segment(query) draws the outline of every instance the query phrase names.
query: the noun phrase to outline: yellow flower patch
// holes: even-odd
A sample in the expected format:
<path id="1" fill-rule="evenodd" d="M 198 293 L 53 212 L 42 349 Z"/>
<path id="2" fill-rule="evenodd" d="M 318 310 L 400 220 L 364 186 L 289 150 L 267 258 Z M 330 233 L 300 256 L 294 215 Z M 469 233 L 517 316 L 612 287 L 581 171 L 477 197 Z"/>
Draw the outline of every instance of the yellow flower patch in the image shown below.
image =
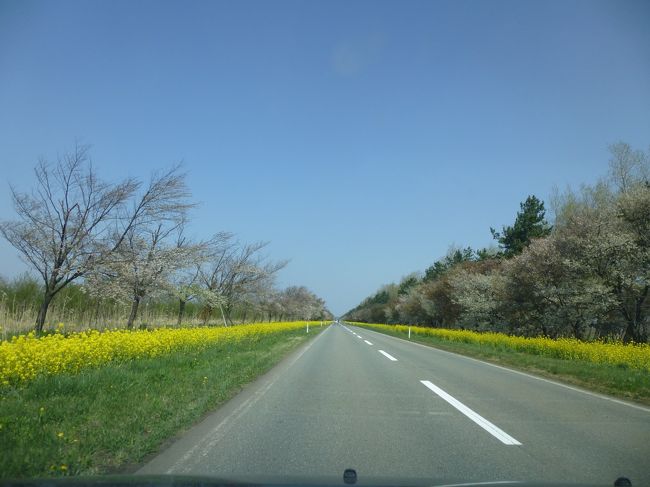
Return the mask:
<path id="1" fill-rule="evenodd" d="M 32 333 L 18 336 L 6 341 L 0 341 L 0 385 L 6 386 L 29 381 L 40 375 L 53 375 L 61 373 L 75 373 L 86 368 L 99 366 L 114 361 L 126 361 L 143 358 L 151 358 L 181 350 L 196 351 L 218 343 L 231 343 L 246 340 L 256 340 L 265 335 L 300 329 L 306 326 L 307 322 L 279 322 L 273 323 L 242 325 L 227 327 L 160 328 L 149 331 L 139 331 L 116 330 L 100 332 L 96 330 L 64 335 L 59 332 L 38 338 Z"/>
<path id="2" fill-rule="evenodd" d="M 616 342 L 604 342 L 600 341 L 586 342 L 571 338 L 552 339 L 548 338 L 531 338 L 515 336 L 491 332 L 480 332 L 411 326 L 411 335 L 430 336 L 450 341 L 476 344 L 563 359 L 576 360 L 613 365 L 617 366 L 650 371 L 650 344 L 624 344 Z M 391 330 L 406 334 L 410 327 L 403 325 L 390 325 L 355 323 L 356 325 L 378 329 Z"/>

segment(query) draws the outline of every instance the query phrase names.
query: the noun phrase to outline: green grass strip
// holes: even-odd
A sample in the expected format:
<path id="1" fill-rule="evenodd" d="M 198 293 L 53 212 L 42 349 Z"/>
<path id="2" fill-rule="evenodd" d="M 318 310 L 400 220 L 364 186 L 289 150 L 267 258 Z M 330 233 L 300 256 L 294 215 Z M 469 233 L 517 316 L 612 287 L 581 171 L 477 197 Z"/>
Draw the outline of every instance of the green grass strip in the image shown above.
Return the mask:
<path id="1" fill-rule="evenodd" d="M 594 391 L 645 404 L 650 406 L 650 374 L 645 370 L 604 363 L 597 363 L 576 359 L 563 359 L 514 350 L 509 348 L 502 343 L 481 342 L 477 343 L 454 341 L 434 335 L 422 335 L 411 332 L 411 341 L 475 358 L 525 371 Z M 353 325 L 366 327 L 385 334 L 408 340 L 408 327 L 379 326 L 355 323 Z"/>
<path id="2" fill-rule="evenodd" d="M 0 478 L 15 478 L 116 473 L 128 470 L 159 449 L 165 440 L 178 434 L 237 393 L 246 384 L 268 370 L 293 349 L 322 330 L 317 327 L 308 335 L 301 329 L 274 333 L 236 342 L 218 343 L 194 352 L 187 350 L 177 351 L 157 357 L 110 364 L 77 373 L 38 377 L 26 385 L 0 389 Z"/>
<path id="3" fill-rule="evenodd" d="M 110 362 L 121 362 L 161 356 L 166 354 L 185 350 L 197 351 L 219 343 L 256 339 L 261 336 L 285 331 L 303 329 L 307 326 L 307 322 L 277 322 L 240 325 L 227 327 L 211 327 L 157 328 L 150 330 L 92 330 L 76 333 L 64 333 L 56 332 L 37 337 L 32 331 L 26 335 L 16 336 L 8 341 L 0 341 L 0 386 L 10 386 L 28 382 L 41 375 L 56 375 L 62 373 L 71 373 L 92 367 L 100 367 Z"/>

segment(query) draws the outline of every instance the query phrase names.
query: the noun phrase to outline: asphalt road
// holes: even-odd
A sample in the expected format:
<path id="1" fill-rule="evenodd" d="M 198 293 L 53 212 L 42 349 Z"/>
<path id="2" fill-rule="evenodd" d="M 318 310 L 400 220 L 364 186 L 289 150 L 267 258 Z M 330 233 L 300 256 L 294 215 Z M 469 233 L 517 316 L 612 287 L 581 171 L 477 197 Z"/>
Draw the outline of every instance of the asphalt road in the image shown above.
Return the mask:
<path id="1" fill-rule="evenodd" d="M 143 467 L 138 473 L 207 475 L 233 479 L 288 478 L 314 479 L 339 483 L 344 468 L 356 468 L 360 483 L 377 479 L 411 481 L 450 479 L 473 481 L 513 480 L 591 483 L 610 486 L 619 475 L 628 476 L 635 485 L 650 485 L 650 409 L 591 393 L 526 374 L 351 326 L 332 325 L 215 413 L 206 418 Z"/>

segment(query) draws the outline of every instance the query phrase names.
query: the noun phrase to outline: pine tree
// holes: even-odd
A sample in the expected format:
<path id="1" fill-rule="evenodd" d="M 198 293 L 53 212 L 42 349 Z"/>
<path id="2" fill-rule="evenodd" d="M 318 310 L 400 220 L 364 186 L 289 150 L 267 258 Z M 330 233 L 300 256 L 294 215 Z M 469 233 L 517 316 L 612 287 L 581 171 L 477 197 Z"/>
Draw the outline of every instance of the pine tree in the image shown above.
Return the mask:
<path id="1" fill-rule="evenodd" d="M 544 202 L 540 200 L 535 196 L 531 194 L 524 202 L 520 204 L 520 210 L 517 214 L 515 222 L 513 226 L 504 226 L 501 232 L 497 232 L 492 228 L 490 229 L 494 239 L 498 241 L 505 257 L 511 257 L 520 253 L 527 247 L 533 238 L 537 238 L 544 237 L 550 234 L 552 227 L 545 221 L 545 213 Z"/>

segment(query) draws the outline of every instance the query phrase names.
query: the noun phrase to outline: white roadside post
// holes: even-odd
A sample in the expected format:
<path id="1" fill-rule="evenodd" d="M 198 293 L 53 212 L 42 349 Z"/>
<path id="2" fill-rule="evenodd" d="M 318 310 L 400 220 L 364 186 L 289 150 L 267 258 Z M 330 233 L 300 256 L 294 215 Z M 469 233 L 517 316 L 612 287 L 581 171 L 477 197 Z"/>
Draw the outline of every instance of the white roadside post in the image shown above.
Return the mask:
<path id="1" fill-rule="evenodd" d="M 411 328 L 409 325 L 408 332 L 408 337 L 410 340 L 411 336 Z"/>
<path id="2" fill-rule="evenodd" d="M 307 321 L 306 332 L 307 333 L 309 333 L 309 324 Z"/>

